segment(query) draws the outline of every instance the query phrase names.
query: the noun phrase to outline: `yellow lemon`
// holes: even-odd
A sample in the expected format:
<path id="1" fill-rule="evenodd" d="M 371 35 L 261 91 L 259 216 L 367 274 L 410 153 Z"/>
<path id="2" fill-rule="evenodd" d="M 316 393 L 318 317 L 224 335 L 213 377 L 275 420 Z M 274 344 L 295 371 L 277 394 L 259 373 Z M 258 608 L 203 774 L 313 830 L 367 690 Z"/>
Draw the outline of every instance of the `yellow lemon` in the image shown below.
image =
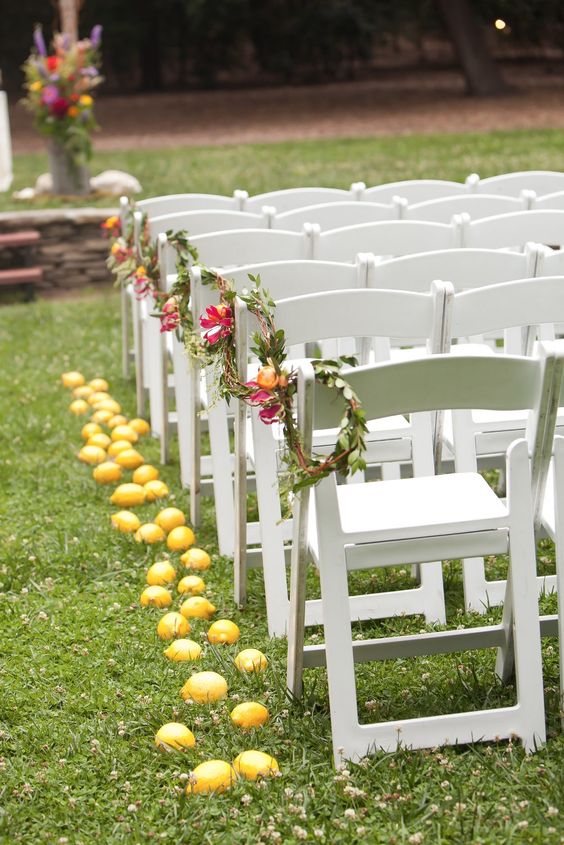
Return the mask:
<path id="1" fill-rule="evenodd" d="M 160 638 L 165 640 L 174 639 L 178 637 L 183 637 L 190 632 L 190 625 L 186 619 L 179 613 L 172 611 L 163 616 L 160 620 L 157 626 L 157 633 Z"/>
<path id="2" fill-rule="evenodd" d="M 116 455 L 115 459 L 116 463 L 126 469 L 136 469 L 144 463 L 144 457 L 136 450 L 132 448 L 122 450 Z"/>
<path id="3" fill-rule="evenodd" d="M 111 440 L 109 436 L 103 432 L 99 432 L 92 435 L 87 441 L 87 445 L 91 445 L 98 446 L 106 451 L 110 444 Z"/>
<path id="4" fill-rule="evenodd" d="M 230 714 L 230 718 L 235 725 L 245 730 L 263 726 L 269 720 L 269 711 L 264 705 L 257 702 L 249 701 L 251 702 L 244 702 L 236 706 Z"/>
<path id="5" fill-rule="evenodd" d="M 157 499 L 167 497 L 169 494 L 169 489 L 165 483 L 157 479 L 148 482 L 144 485 L 147 501 L 151 502 Z"/>
<path id="6" fill-rule="evenodd" d="M 161 542 L 165 539 L 165 535 L 162 529 L 154 523 L 146 523 L 141 525 L 135 534 L 135 540 L 138 542 L 143 542 L 147 544 L 152 544 Z"/>
<path id="7" fill-rule="evenodd" d="M 220 619 L 213 623 L 209 628 L 207 636 L 210 643 L 215 644 L 232 644 L 238 641 L 240 634 L 240 628 L 233 622 L 226 619 Z"/>
<path id="8" fill-rule="evenodd" d="M 112 415 L 116 415 L 121 413 L 121 405 L 116 401 L 112 399 L 106 399 L 98 402 L 93 405 L 94 410 L 107 410 L 112 412 Z"/>
<path id="9" fill-rule="evenodd" d="M 90 409 L 87 403 L 84 399 L 75 399 L 69 406 L 69 410 L 76 415 L 82 415 L 87 413 Z"/>
<path id="10" fill-rule="evenodd" d="M 127 440 L 131 443 L 135 443 L 138 439 L 138 435 L 136 431 L 129 425 L 119 425 L 112 429 L 111 437 L 113 441 L 123 440 Z"/>
<path id="11" fill-rule="evenodd" d="M 150 464 L 146 464 L 136 469 L 132 477 L 133 482 L 144 486 L 147 482 L 158 479 L 159 475 L 159 470 Z"/>
<path id="12" fill-rule="evenodd" d="M 172 661 L 180 661 L 197 660 L 201 658 L 202 649 L 200 645 L 192 640 L 188 639 L 177 639 L 169 646 L 164 651 L 165 656 Z"/>
<path id="13" fill-rule="evenodd" d="M 160 608 L 168 607 L 172 602 L 172 597 L 169 591 L 161 586 L 149 586 L 144 589 L 140 597 L 140 603 L 142 607 L 153 606 Z"/>
<path id="14" fill-rule="evenodd" d="M 107 484 L 118 481 L 120 480 L 122 473 L 121 468 L 114 463 L 106 461 L 95 467 L 93 471 L 93 478 L 100 484 Z"/>
<path id="15" fill-rule="evenodd" d="M 239 670 L 251 673 L 252 672 L 261 672 L 267 667 L 268 661 L 265 655 L 260 651 L 253 648 L 241 650 L 234 660 L 235 664 Z"/>
<path id="16" fill-rule="evenodd" d="M 124 425 L 128 424 L 127 418 L 121 414 L 116 414 L 110 418 L 107 423 L 108 427 L 112 429 L 119 425 Z"/>
<path id="17" fill-rule="evenodd" d="M 157 747 L 164 751 L 169 752 L 174 750 L 179 751 L 183 751 L 194 746 L 196 742 L 194 735 L 186 726 L 180 723 L 171 722 L 163 725 L 157 732 L 155 738 L 155 743 Z"/>
<path id="18" fill-rule="evenodd" d="M 275 758 L 263 752 L 255 750 L 249 750 L 243 752 L 237 756 L 233 763 L 233 767 L 238 774 L 244 777 L 248 780 L 255 781 L 260 777 L 270 776 L 279 771 L 279 767 Z"/>
<path id="19" fill-rule="evenodd" d="M 116 528 L 123 533 L 132 533 L 138 530 L 140 526 L 140 520 L 135 514 L 129 511 L 123 510 L 111 515 L 111 521 L 115 528 Z"/>
<path id="20" fill-rule="evenodd" d="M 84 445 L 78 453 L 78 458 L 83 462 L 93 465 L 99 464 L 105 461 L 106 457 L 106 452 L 100 447 L 92 445 Z"/>
<path id="21" fill-rule="evenodd" d="M 184 525 L 179 525 L 171 530 L 167 538 L 167 546 L 172 551 L 185 551 L 196 542 L 196 538 L 192 530 L 188 527 Z"/>
<path id="22" fill-rule="evenodd" d="M 104 391 L 95 391 L 90 395 L 88 399 L 88 403 L 92 406 L 96 405 L 97 403 L 107 399 L 111 399 L 110 394 Z"/>
<path id="23" fill-rule="evenodd" d="M 197 766 L 190 774 L 189 782 L 186 788 L 186 794 L 207 794 L 215 792 L 220 793 L 230 788 L 236 780 L 236 776 L 235 772 L 230 764 L 221 760 L 209 760 Z"/>
<path id="24" fill-rule="evenodd" d="M 227 697 L 228 688 L 227 681 L 222 676 L 215 672 L 211 671 L 204 671 L 192 674 L 181 689 L 181 696 L 186 701 L 190 700 L 201 704 L 214 702 Z"/>
<path id="25" fill-rule="evenodd" d="M 88 440 L 92 436 L 102 432 L 101 428 L 98 424 L 90 422 L 84 425 L 81 431 L 81 435 L 84 440 Z"/>
<path id="26" fill-rule="evenodd" d="M 209 602 L 207 598 L 200 596 L 192 596 L 183 602 L 180 608 L 181 614 L 187 618 L 202 618 L 208 620 L 216 610 L 215 606 Z"/>
<path id="27" fill-rule="evenodd" d="M 145 500 L 145 488 L 139 485 L 131 483 L 126 483 L 117 487 L 110 498 L 110 501 L 117 506 L 126 508 L 137 505 L 143 504 Z"/>
<path id="28" fill-rule="evenodd" d="M 199 548 L 191 548 L 182 555 L 180 559 L 187 568 L 197 570 L 199 571 L 208 569 L 211 564 L 211 559 L 207 552 Z"/>
<path id="29" fill-rule="evenodd" d="M 93 422 L 98 423 L 105 424 L 111 419 L 113 415 L 111 411 L 105 410 L 99 410 L 94 412 L 91 418 Z"/>
<path id="30" fill-rule="evenodd" d="M 135 418 L 129 421 L 129 426 L 140 435 L 148 434 L 150 431 L 150 426 L 148 422 L 139 418 Z"/>
<path id="31" fill-rule="evenodd" d="M 81 386 L 85 384 L 85 379 L 83 375 L 79 372 L 75 371 L 71 371 L 62 374 L 61 379 L 64 387 L 69 388 L 75 388 Z"/>
<path id="32" fill-rule="evenodd" d="M 171 507 L 162 510 L 158 513 L 154 521 L 163 528 L 167 533 L 171 531 L 176 527 L 185 525 L 186 521 L 184 513 L 177 508 Z"/>
<path id="33" fill-rule="evenodd" d="M 148 569 L 146 579 L 148 585 L 164 585 L 174 581 L 176 575 L 176 571 L 169 561 L 160 561 L 155 563 Z"/>
<path id="34" fill-rule="evenodd" d="M 92 388 L 87 385 L 83 385 L 77 387 L 73 389 L 72 394 L 73 398 L 88 399 L 90 395 L 94 392 Z"/>
<path id="35" fill-rule="evenodd" d="M 205 591 L 206 585 L 202 578 L 194 575 L 190 575 L 180 579 L 177 589 L 180 594 L 198 595 Z"/>
<path id="36" fill-rule="evenodd" d="M 131 442 L 124 440 L 117 441 L 113 441 L 108 448 L 108 455 L 112 457 L 116 457 L 120 452 L 131 449 Z"/>
<path id="37" fill-rule="evenodd" d="M 105 379 L 101 378 L 95 378 L 88 382 L 88 386 L 94 391 L 99 392 L 101 391 L 106 392 L 109 390 L 109 384 Z"/>

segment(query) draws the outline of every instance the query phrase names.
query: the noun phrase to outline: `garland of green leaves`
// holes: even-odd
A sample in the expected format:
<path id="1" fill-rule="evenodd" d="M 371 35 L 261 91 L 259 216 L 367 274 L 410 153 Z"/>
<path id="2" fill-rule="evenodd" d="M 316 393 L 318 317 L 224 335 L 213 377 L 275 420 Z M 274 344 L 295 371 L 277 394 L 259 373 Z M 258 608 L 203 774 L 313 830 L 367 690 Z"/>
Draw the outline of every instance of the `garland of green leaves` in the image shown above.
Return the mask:
<path id="1" fill-rule="evenodd" d="M 249 276 L 253 286 L 250 292 L 238 294 L 258 323 L 259 329 L 253 337 L 253 351 L 261 365 L 254 381 L 243 382 L 238 370 L 235 343 L 235 301 L 237 294 L 232 283 L 214 271 L 201 266 L 202 282 L 217 289 L 220 304 L 208 307 L 199 320 L 204 335 L 194 327 L 190 307 L 191 287 L 190 266 L 198 257 L 185 232 L 167 232 L 168 241 L 176 250 L 177 278 L 168 296 L 159 290 L 156 248 L 149 243 L 146 225 L 142 241 L 142 266 L 133 259 L 132 214 L 130 222 L 122 234 L 118 218 L 109 218 L 103 226 L 113 239 L 108 264 L 121 285 L 132 280 L 137 296 L 153 293 L 162 331 L 176 331 L 183 339 L 188 355 L 199 360 L 202 366 L 214 366 L 218 376 L 218 393 L 227 400 L 235 398 L 252 406 L 260 406 L 259 417 L 266 424 L 281 423 L 286 441 L 286 478 L 284 487 L 295 492 L 318 481 L 335 471 L 345 475 L 364 469 L 365 435 L 367 431 L 365 415 L 358 398 L 341 373 L 343 366 L 356 366 L 357 360 L 346 355 L 336 359 L 311 361 L 316 380 L 341 395 L 344 408 L 335 447 L 328 456 L 305 452 L 295 417 L 294 400 L 297 390 L 297 372 L 288 369 L 285 331 L 276 327 L 274 316 L 275 304 L 261 284 L 260 277 Z"/>

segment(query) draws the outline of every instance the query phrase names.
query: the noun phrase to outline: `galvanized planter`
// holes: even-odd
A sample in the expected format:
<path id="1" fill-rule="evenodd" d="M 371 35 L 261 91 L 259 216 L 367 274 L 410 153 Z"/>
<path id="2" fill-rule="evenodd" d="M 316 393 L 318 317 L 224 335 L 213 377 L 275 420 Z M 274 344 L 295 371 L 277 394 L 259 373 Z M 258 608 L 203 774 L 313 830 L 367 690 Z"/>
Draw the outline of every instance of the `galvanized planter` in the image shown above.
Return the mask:
<path id="1" fill-rule="evenodd" d="M 90 194 L 90 175 L 88 167 L 84 165 L 77 165 L 70 154 L 63 145 L 55 141 L 50 141 L 48 145 L 49 167 L 52 177 L 54 194 L 80 196 Z"/>

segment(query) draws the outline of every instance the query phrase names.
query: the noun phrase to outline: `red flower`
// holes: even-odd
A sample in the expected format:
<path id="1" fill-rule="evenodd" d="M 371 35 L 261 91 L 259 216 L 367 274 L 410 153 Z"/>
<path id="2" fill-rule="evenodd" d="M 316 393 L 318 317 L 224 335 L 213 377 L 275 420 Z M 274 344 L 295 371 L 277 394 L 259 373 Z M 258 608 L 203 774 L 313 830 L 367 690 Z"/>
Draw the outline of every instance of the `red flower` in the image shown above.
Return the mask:
<path id="1" fill-rule="evenodd" d="M 69 107 L 69 103 L 66 99 L 62 97 L 58 97 L 49 107 L 52 114 L 56 117 L 60 119 L 64 118 L 66 115 Z"/>
<path id="2" fill-rule="evenodd" d="M 277 416 L 280 411 L 282 406 L 276 403 L 262 408 L 259 412 L 259 417 L 263 423 L 267 425 L 271 425 L 277 421 Z"/>
<path id="3" fill-rule="evenodd" d="M 251 381 L 246 383 L 246 387 L 253 388 L 254 392 L 249 395 L 247 402 L 252 405 L 261 405 L 263 406 L 259 412 L 259 417 L 264 424 L 271 425 L 277 421 L 278 415 L 282 408 L 281 404 L 275 400 L 275 395 L 270 391 L 261 388 L 257 381 Z"/>
<path id="4" fill-rule="evenodd" d="M 232 310 L 228 305 L 221 304 L 217 306 L 210 306 L 206 308 L 206 316 L 200 316 L 200 324 L 202 328 L 209 329 L 204 334 L 205 339 L 211 346 L 219 340 L 230 335 L 233 329 L 233 323 Z"/>
<path id="5" fill-rule="evenodd" d="M 46 63 L 48 70 L 52 73 L 56 71 L 58 67 L 60 60 L 57 56 L 48 56 L 46 59 Z"/>
<path id="6" fill-rule="evenodd" d="M 180 323 L 180 315 L 178 307 L 178 300 L 173 296 L 168 299 L 164 304 L 162 308 L 161 325 L 160 331 L 162 333 L 176 330 Z"/>

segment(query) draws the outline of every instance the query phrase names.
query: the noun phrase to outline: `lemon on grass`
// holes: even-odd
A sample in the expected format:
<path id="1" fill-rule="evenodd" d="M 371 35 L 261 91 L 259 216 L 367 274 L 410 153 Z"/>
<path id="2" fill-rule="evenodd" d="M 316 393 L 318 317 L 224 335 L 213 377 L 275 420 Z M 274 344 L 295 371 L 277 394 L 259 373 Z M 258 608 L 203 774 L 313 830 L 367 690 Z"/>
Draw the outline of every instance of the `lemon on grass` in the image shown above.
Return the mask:
<path id="1" fill-rule="evenodd" d="M 75 371 L 71 371 L 61 374 L 61 380 L 64 387 L 73 389 L 77 387 L 81 386 L 85 384 L 85 379 L 83 375 L 79 372 Z"/>
<path id="2" fill-rule="evenodd" d="M 233 622 L 226 619 L 220 619 L 211 624 L 207 634 L 208 641 L 213 644 L 232 644 L 238 641 L 240 637 L 240 628 Z"/>
<path id="3" fill-rule="evenodd" d="M 161 608 L 168 607 L 172 602 L 172 597 L 169 591 L 164 588 L 165 587 L 155 585 L 147 587 L 144 589 L 140 597 L 140 603 L 142 607 L 151 606 Z"/>
<path id="4" fill-rule="evenodd" d="M 148 422 L 143 419 L 139 418 L 135 418 L 129 421 L 129 425 L 137 434 L 142 435 L 150 433 L 150 426 Z"/>
<path id="5" fill-rule="evenodd" d="M 267 667 L 268 661 L 265 655 L 259 650 L 253 648 L 249 648 L 241 651 L 236 657 L 234 661 L 238 669 L 249 673 L 254 672 L 261 672 Z"/>
<path id="6" fill-rule="evenodd" d="M 102 432 L 97 433 L 93 434 L 88 438 L 86 445 L 90 445 L 99 446 L 106 451 L 111 443 L 110 437 L 106 434 Z"/>
<path id="7" fill-rule="evenodd" d="M 169 532 L 167 539 L 167 546 L 172 551 L 185 551 L 196 542 L 196 538 L 192 529 L 185 525 L 178 525 Z"/>
<path id="8" fill-rule="evenodd" d="M 142 466 L 145 460 L 143 456 L 136 450 L 132 448 L 121 450 L 115 457 L 116 463 L 126 469 L 136 469 L 141 466 Z"/>
<path id="9" fill-rule="evenodd" d="M 260 777 L 272 776 L 279 771 L 279 767 L 275 758 L 263 752 L 255 750 L 250 750 L 240 753 L 233 762 L 233 766 L 236 772 L 248 780 L 255 781 Z"/>
<path id="10" fill-rule="evenodd" d="M 89 397 L 94 391 L 90 386 L 86 385 L 82 385 L 77 387 L 72 390 L 72 394 L 73 398 L 88 399 Z"/>
<path id="11" fill-rule="evenodd" d="M 118 413 L 113 416 L 108 420 L 107 424 L 108 428 L 112 429 L 119 425 L 127 425 L 128 421 L 126 417 Z"/>
<path id="12" fill-rule="evenodd" d="M 105 461 L 94 468 L 93 475 L 94 480 L 99 484 L 108 484 L 121 480 L 122 470 L 116 463 L 109 461 Z"/>
<path id="13" fill-rule="evenodd" d="M 89 422 L 84 425 L 81 431 L 81 435 L 84 440 L 88 441 L 88 439 L 94 435 L 102 432 L 101 426 L 95 423 Z"/>
<path id="14" fill-rule="evenodd" d="M 222 760 L 209 760 L 199 765 L 190 773 L 188 785 L 186 787 L 186 794 L 201 794 L 218 793 L 223 792 L 231 787 L 236 780 L 236 773 L 230 764 Z"/>
<path id="15" fill-rule="evenodd" d="M 110 502 L 120 507 L 126 508 L 138 505 L 143 504 L 145 500 L 145 488 L 139 485 L 131 483 L 126 483 L 117 487 L 110 498 Z"/>
<path id="16" fill-rule="evenodd" d="M 131 443 L 126 440 L 120 440 L 118 441 L 112 441 L 107 451 L 109 456 L 116 457 L 120 452 L 131 449 Z"/>
<path id="17" fill-rule="evenodd" d="M 166 752 L 177 751 L 184 751 L 195 746 L 196 742 L 194 735 L 186 726 L 180 723 L 172 722 L 163 725 L 157 732 L 155 736 L 155 743 L 158 748 Z"/>
<path id="18" fill-rule="evenodd" d="M 88 413 L 90 409 L 87 402 L 83 399 L 75 399 L 69 406 L 69 410 L 76 415 L 82 415 Z"/>
<path id="19" fill-rule="evenodd" d="M 137 432 L 128 424 L 126 425 L 119 425 L 112 429 L 111 437 L 113 441 L 123 440 L 127 440 L 131 443 L 137 442 L 138 438 Z"/>
<path id="20" fill-rule="evenodd" d="M 148 585 L 163 585 L 173 582 L 176 576 L 176 571 L 169 561 L 157 561 L 148 569 L 146 579 Z"/>
<path id="21" fill-rule="evenodd" d="M 111 399 L 112 398 L 108 392 L 102 391 L 96 391 L 88 397 L 88 403 L 92 406 L 96 405 L 97 403 L 107 399 Z"/>
<path id="22" fill-rule="evenodd" d="M 154 523 L 146 523 L 141 525 L 135 534 L 135 540 L 138 542 L 143 542 L 150 545 L 161 542 L 165 539 L 165 533 L 160 527 Z"/>
<path id="23" fill-rule="evenodd" d="M 181 556 L 180 560 L 187 568 L 199 571 L 207 570 L 211 564 L 211 559 L 208 553 L 199 548 L 191 548 L 182 555 Z"/>
<path id="24" fill-rule="evenodd" d="M 163 528 L 167 533 L 173 530 L 174 528 L 185 525 L 186 521 L 186 518 L 184 514 L 180 509 L 173 507 L 169 507 L 160 511 L 155 518 L 155 522 Z"/>
<path id="25" fill-rule="evenodd" d="M 164 651 L 165 656 L 169 659 L 176 662 L 184 661 L 197 660 L 201 659 L 202 649 L 200 645 L 194 641 L 189 639 L 176 639 Z"/>
<path id="26" fill-rule="evenodd" d="M 191 596 L 183 602 L 180 608 L 180 613 L 187 618 L 200 618 L 209 620 L 216 610 L 216 608 L 207 598 L 200 596 Z"/>
<path id="27" fill-rule="evenodd" d="M 111 411 L 105 410 L 98 410 L 93 413 L 91 420 L 96 423 L 105 424 L 111 419 L 113 415 Z"/>
<path id="28" fill-rule="evenodd" d="M 170 491 L 166 484 L 158 479 L 154 479 L 143 485 L 146 495 L 147 501 L 151 502 L 160 498 L 164 498 L 168 496 Z"/>
<path id="29" fill-rule="evenodd" d="M 222 676 L 215 672 L 211 671 L 193 673 L 183 686 L 180 693 L 182 698 L 186 701 L 193 701 L 200 704 L 211 703 L 223 699 L 227 696 L 228 688 L 227 681 Z"/>
<path id="30" fill-rule="evenodd" d="M 77 454 L 78 458 L 83 462 L 92 465 L 100 464 L 106 460 L 106 453 L 104 449 L 98 446 L 90 445 L 86 445 L 81 448 Z"/>
<path id="31" fill-rule="evenodd" d="M 205 582 L 198 576 L 190 575 L 182 578 L 179 582 L 177 588 L 178 592 L 182 594 L 198 595 L 204 592 L 206 588 Z"/>
<path id="32" fill-rule="evenodd" d="M 145 464 L 134 471 L 132 478 L 133 482 L 142 485 L 144 485 L 150 481 L 158 479 L 159 475 L 159 470 L 155 467 L 149 464 Z"/>
<path id="33" fill-rule="evenodd" d="M 123 533 L 134 533 L 140 526 L 140 519 L 133 513 L 127 510 L 123 510 L 112 514 L 111 519 L 112 524 L 120 531 Z"/>
<path id="34" fill-rule="evenodd" d="M 93 379 L 88 382 L 88 386 L 94 391 L 99 392 L 101 391 L 106 392 L 109 390 L 109 384 L 105 379 L 97 377 Z"/>
<path id="35" fill-rule="evenodd" d="M 157 626 L 157 633 L 160 638 L 166 640 L 175 639 L 179 637 L 183 637 L 191 631 L 189 622 L 179 613 L 172 611 L 165 614 L 160 620 Z"/>
<path id="36" fill-rule="evenodd" d="M 121 406 L 116 400 L 112 399 L 104 399 L 94 404 L 93 407 L 95 411 L 102 410 L 107 410 L 112 412 L 112 415 L 117 415 L 121 413 Z"/>
<path id="37" fill-rule="evenodd" d="M 257 702 L 250 701 L 248 702 L 243 702 L 235 707 L 230 714 L 230 718 L 235 725 L 240 728 L 246 730 L 263 726 L 269 720 L 269 711 L 264 705 Z"/>

